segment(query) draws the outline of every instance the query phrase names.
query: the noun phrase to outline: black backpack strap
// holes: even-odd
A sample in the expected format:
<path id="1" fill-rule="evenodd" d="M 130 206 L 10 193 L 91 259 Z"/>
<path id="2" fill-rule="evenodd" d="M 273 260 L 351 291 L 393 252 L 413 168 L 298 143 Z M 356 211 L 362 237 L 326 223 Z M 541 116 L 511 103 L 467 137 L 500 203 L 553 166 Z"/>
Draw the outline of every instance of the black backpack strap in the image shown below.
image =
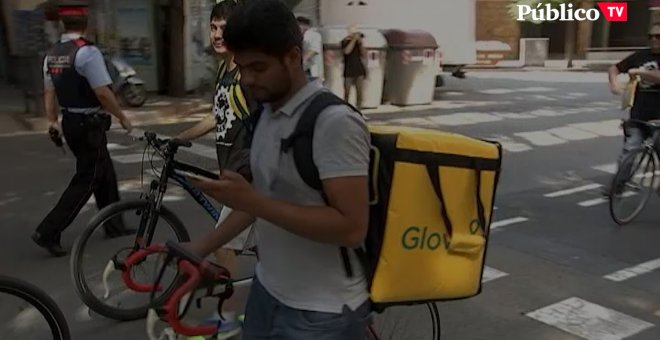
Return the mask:
<path id="1" fill-rule="evenodd" d="M 343 105 L 347 104 L 343 100 L 332 93 L 324 90 L 317 94 L 312 100 L 308 107 L 302 114 L 293 133 L 287 138 L 282 140 L 281 145 L 281 151 L 285 153 L 292 149 L 295 165 L 301 177 L 307 185 L 316 190 L 322 192 L 323 188 L 318 169 L 313 161 L 313 139 L 316 122 L 319 116 L 325 108 L 334 105 Z"/>
<path id="2" fill-rule="evenodd" d="M 292 149 L 295 164 L 300 176 L 307 185 L 320 192 L 325 202 L 328 203 L 327 197 L 323 192 L 323 188 L 318 169 L 313 160 L 313 139 L 316 122 L 319 116 L 327 107 L 335 105 L 346 105 L 361 114 L 357 109 L 331 92 L 324 90 L 317 94 L 312 100 L 308 107 L 302 114 L 293 133 L 287 138 L 282 140 L 281 145 L 281 151 L 285 153 Z M 344 267 L 348 277 L 353 277 L 353 272 L 347 247 L 340 247 L 340 253 Z M 361 249 L 356 251 L 360 262 L 364 262 L 364 254 Z"/>
<path id="3" fill-rule="evenodd" d="M 255 102 L 255 107 L 251 111 L 250 115 L 245 119 L 241 120 L 241 123 L 244 124 L 245 129 L 247 130 L 245 136 L 245 144 L 249 149 L 252 145 L 254 134 L 261 115 L 264 109 L 263 105 L 259 102 Z"/>

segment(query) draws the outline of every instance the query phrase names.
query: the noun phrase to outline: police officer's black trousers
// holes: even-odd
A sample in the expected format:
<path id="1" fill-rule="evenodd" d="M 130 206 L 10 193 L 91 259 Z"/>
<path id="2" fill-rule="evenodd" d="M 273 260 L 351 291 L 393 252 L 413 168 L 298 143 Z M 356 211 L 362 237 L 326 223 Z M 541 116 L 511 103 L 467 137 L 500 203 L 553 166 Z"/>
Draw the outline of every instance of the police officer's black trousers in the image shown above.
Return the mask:
<path id="1" fill-rule="evenodd" d="M 118 187 L 115 171 L 107 148 L 106 129 L 96 121 L 91 120 L 89 116 L 76 114 L 64 114 L 62 121 L 62 130 L 68 145 L 76 158 L 76 172 L 54 209 L 50 212 L 37 229 L 44 240 L 59 242 L 61 233 L 69 226 L 93 194 L 95 198 L 97 207 L 101 209 L 110 204 L 119 200 Z"/>

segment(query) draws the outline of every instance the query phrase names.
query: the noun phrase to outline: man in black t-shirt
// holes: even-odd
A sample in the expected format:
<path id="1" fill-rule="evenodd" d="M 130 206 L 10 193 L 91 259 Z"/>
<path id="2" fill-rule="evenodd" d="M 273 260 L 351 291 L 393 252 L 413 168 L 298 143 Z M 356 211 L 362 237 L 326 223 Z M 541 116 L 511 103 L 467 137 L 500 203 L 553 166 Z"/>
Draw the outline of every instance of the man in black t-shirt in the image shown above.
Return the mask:
<path id="1" fill-rule="evenodd" d="M 639 76 L 640 80 L 635 91 L 634 103 L 630 112 L 630 118 L 645 121 L 660 119 L 660 21 L 653 24 L 649 32 L 649 49 L 637 51 L 615 65 L 611 66 L 609 70 L 609 84 L 612 94 L 623 95 L 623 90 L 617 81 L 617 76 L 622 73 L 627 73 L 630 77 Z M 632 127 L 625 130 L 627 134 L 622 152 L 619 158 L 619 165 L 628 154 L 633 150 L 641 146 L 646 136 L 639 128 Z"/>

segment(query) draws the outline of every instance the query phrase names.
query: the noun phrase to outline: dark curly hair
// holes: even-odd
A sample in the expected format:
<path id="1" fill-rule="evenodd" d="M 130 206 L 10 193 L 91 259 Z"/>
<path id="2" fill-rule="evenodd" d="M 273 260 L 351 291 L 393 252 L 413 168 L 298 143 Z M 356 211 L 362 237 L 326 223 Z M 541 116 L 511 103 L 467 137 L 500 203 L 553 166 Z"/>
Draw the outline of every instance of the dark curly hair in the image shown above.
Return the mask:
<path id="1" fill-rule="evenodd" d="M 223 36 L 225 43 L 229 49 L 234 52 L 250 50 L 257 51 L 272 56 L 281 58 L 294 47 L 302 48 L 303 37 L 296 18 L 289 8 L 281 0 L 252 0 L 247 1 L 236 9 L 229 18 Z"/>
<path id="2" fill-rule="evenodd" d="M 212 9 L 210 17 L 210 22 L 214 19 L 223 19 L 227 20 L 233 12 L 240 4 L 235 0 L 225 0 L 216 4 Z"/>

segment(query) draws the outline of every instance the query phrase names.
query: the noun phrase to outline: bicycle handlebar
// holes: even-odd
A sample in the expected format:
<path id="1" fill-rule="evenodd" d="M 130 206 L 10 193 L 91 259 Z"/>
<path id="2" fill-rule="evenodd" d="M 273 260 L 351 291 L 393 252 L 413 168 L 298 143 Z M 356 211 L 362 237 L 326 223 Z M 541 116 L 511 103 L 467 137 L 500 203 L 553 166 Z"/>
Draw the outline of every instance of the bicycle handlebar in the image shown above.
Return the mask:
<path id="1" fill-rule="evenodd" d="M 189 293 L 198 288 L 201 282 L 209 282 L 214 283 L 221 282 L 226 286 L 221 298 L 228 298 L 232 294 L 230 274 L 227 269 L 214 264 L 194 254 L 179 244 L 167 240 L 166 244 L 156 244 L 132 253 L 127 259 L 122 273 L 122 277 L 127 287 L 135 291 L 145 293 L 163 290 L 159 284 L 144 284 L 135 282 L 131 276 L 133 265 L 145 259 L 149 255 L 160 252 L 165 252 L 177 259 L 177 265 L 185 281 L 168 296 L 161 309 L 164 314 L 163 319 L 168 322 L 176 333 L 187 336 L 214 335 L 218 329 L 218 325 L 191 326 L 183 324 L 180 319 L 179 310 L 180 301 Z"/>
<path id="2" fill-rule="evenodd" d="M 122 278 L 127 287 L 132 290 L 138 292 L 145 293 L 163 290 L 159 285 L 139 283 L 135 281 L 131 275 L 131 267 L 137 263 L 142 261 L 148 256 L 155 253 L 162 252 L 167 248 L 161 244 L 156 244 L 147 248 L 143 248 L 129 255 L 124 262 L 124 269 L 122 272 Z"/>
<path id="3" fill-rule="evenodd" d="M 170 148 L 170 149 L 175 150 L 180 147 L 184 147 L 188 148 L 192 147 L 192 142 L 179 139 L 176 138 L 172 139 L 159 139 L 156 133 L 147 131 L 144 133 L 144 137 L 150 145 L 160 150 L 164 144 Z"/>

